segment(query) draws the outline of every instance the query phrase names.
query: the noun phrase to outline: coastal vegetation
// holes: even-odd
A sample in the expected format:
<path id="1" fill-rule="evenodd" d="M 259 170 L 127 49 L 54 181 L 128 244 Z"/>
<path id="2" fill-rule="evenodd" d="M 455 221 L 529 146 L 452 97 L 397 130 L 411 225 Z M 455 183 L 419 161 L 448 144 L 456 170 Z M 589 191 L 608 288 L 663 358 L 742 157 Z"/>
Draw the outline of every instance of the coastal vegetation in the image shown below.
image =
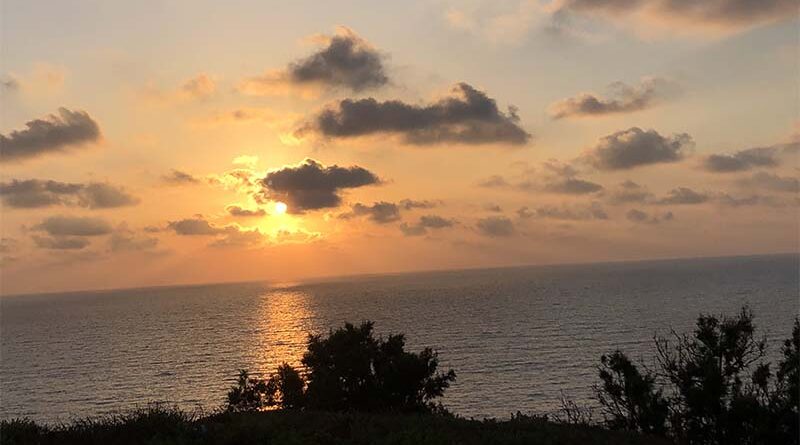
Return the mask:
<path id="1" fill-rule="evenodd" d="M 624 352 L 617 350 L 599 357 L 596 409 L 565 400 L 562 412 L 556 416 L 516 414 L 509 419 L 465 419 L 448 412 L 438 401 L 457 377 L 454 371 L 439 372 L 438 354 L 428 347 L 417 353 L 406 351 L 403 334 L 376 338 L 371 321 L 357 326 L 349 323 L 327 335 L 310 335 L 300 369 L 284 363 L 264 379 L 242 370 L 228 394 L 226 405 L 212 413 L 192 413 L 162 404 L 117 415 L 79 420 L 59 425 L 42 425 L 26 419 L 0 421 L 1 444 L 477 444 L 687 444 L 692 445 L 797 444 L 800 349 L 800 323 L 796 319 L 790 338 L 784 341 L 776 367 L 766 361 L 766 339 L 758 336 L 751 310 L 744 308 L 734 316 L 699 315 L 694 332 L 655 338 L 656 365 L 653 370 L 633 362 Z"/>

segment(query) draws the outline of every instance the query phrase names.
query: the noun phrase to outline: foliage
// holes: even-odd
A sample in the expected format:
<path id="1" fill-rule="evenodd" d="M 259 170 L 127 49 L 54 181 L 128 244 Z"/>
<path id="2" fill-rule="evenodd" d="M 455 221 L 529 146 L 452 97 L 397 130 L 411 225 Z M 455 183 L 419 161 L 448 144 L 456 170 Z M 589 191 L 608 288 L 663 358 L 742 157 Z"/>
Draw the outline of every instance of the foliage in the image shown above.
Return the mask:
<path id="1" fill-rule="evenodd" d="M 392 335 L 385 339 L 373 337 L 373 323 L 365 322 L 357 327 L 347 322 L 344 327 L 330 333 L 327 338 L 313 335 L 309 337 L 308 350 L 301 361 L 308 369 L 307 403 L 310 408 L 336 411 L 349 410 L 380 410 L 423 411 L 433 409 L 432 399 L 442 396 L 456 374 L 451 370 L 446 373 L 437 373 L 438 361 L 437 355 L 428 347 L 417 354 L 404 351 L 405 340 L 403 335 Z"/>
<path id="2" fill-rule="evenodd" d="M 768 363 L 764 363 L 766 340 L 756 337 L 752 311 L 745 307 L 734 317 L 699 316 L 692 335 L 679 335 L 673 331 L 671 339 L 656 338 L 656 347 L 662 387 L 655 387 L 659 378 L 651 373 L 643 373 L 621 352 L 601 357 L 600 376 L 602 384 L 598 389 L 598 397 L 609 428 L 634 430 L 668 436 L 682 443 L 712 445 L 721 444 L 798 443 L 798 346 L 800 342 L 800 322 L 795 321 L 792 338 L 785 342 L 778 372 L 773 376 Z"/>
<path id="3" fill-rule="evenodd" d="M 227 395 L 228 404 L 226 408 L 230 411 L 251 411 L 260 410 L 275 405 L 275 401 L 276 385 L 272 379 L 266 380 L 250 377 L 248 370 L 240 370 L 236 385 L 231 388 Z"/>
<path id="4" fill-rule="evenodd" d="M 626 429 L 655 434 L 665 434 L 669 406 L 667 401 L 663 396 L 661 390 L 655 388 L 655 377 L 649 373 L 641 374 L 635 365 L 621 351 L 615 351 L 612 355 L 602 355 L 599 373 L 602 384 L 601 388 L 598 392 L 598 398 L 606 416 L 607 425 L 613 429 Z"/>
<path id="5" fill-rule="evenodd" d="M 404 351 L 405 340 L 403 335 L 392 335 L 385 339 L 374 337 L 372 322 L 365 322 L 357 327 L 347 322 L 342 328 L 330 332 L 327 338 L 316 335 L 309 335 L 308 348 L 301 362 L 306 368 L 305 377 L 288 364 L 283 364 L 267 379 L 250 378 L 246 370 L 241 371 L 237 384 L 228 393 L 228 411 L 254 411 L 274 407 L 285 409 L 298 409 L 303 408 L 334 411 L 432 411 L 438 409 L 433 400 L 441 396 L 455 378 L 455 372 L 438 373 L 438 356 L 429 347 L 416 354 Z"/>
<path id="6" fill-rule="evenodd" d="M 540 418 L 521 415 L 505 421 L 486 420 L 482 421 L 420 413 L 399 413 L 329 412 L 305 410 L 274 410 L 262 412 L 222 412 L 209 416 L 196 418 L 178 411 L 169 412 L 162 410 L 151 413 L 144 410 L 128 415 L 87 420 L 53 427 L 39 425 L 29 421 L 0 421 L 0 442 L 4 445 L 135 445 L 145 444 L 252 445 L 261 444 L 284 445 L 327 445 L 331 444 L 354 445 L 468 445 L 491 444 L 495 445 L 544 444 L 579 445 L 668 445 L 667 441 L 632 433 L 617 431 L 605 431 L 598 427 L 556 424 Z"/>

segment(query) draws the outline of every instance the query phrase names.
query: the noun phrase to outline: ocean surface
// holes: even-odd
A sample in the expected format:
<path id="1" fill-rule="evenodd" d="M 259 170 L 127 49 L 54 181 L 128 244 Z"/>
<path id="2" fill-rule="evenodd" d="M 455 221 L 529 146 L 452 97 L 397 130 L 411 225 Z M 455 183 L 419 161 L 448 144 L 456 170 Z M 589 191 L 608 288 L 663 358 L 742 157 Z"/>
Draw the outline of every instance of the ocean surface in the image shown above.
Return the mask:
<path id="1" fill-rule="evenodd" d="M 362 277 L 287 285 L 256 283 L 169 287 L 8 297 L 0 299 L 0 418 L 25 417 L 52 423 L 78 417 L 110 413 L 163 400 L 188 409 L 220 407 L 240 368 L 267 373 L 281 362 L 299 363 L 308 333 L 323 333 L 348 321 L 374 320 L 378 333 L 405 332 L 411 351 L 431 346 L 439 351 L 442 369 L 454 368 L 458 377 L 442 402 L 455 413 L 469 417 L 506 417 L 517 411 L 542 413 L 559 409 L 562 394 L 581 403 L 591 403 L 599 355 L 618 348 L 647 363 L 652 363 L 652 335 L 667 333 L 670 327 L 688 333 L 698 313 L 733 313 L 748 303 L 756 314 L 756 323 L 769 338 L 773 358 L 778 354 L 780 340 L 788 336 L 800 304 L 799 259 L 794 255 L 451 271 Z"/>

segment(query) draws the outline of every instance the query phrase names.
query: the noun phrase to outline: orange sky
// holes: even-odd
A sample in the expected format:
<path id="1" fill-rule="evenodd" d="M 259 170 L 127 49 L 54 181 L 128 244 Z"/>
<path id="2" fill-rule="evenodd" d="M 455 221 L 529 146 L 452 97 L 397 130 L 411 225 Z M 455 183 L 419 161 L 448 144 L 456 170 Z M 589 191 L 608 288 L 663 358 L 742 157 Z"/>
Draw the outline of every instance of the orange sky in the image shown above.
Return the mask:
<path id="1" fill-rule="evenodd" d="M 749 1 L 719 0 L 682 12 L 681 2 L 637 0 L 623 11 L 612 1 L 561 0 L 484 2 L 415 1 L 390 6 L 348 1 L 335 6 L 308 2 L 138 2 L 135 6 L 92 1 L 68 3 L 5 1 L 2 82 L 0 215 L 3 294 L 238 280 L 290 281 L 302 277 L 468 267 L 786 252 L 797 251 L 798 140 L 796 7 L 788 0 L 770 1 L 751 12 Z"/>

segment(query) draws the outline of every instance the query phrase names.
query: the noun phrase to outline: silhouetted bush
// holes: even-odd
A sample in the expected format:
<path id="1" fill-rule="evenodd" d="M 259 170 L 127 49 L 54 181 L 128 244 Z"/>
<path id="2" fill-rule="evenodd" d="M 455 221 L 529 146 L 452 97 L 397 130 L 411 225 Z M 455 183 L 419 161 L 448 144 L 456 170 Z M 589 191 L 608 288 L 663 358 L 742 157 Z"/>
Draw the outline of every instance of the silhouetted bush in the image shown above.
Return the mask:
<path id="1" fill-rule="evenodd" d="M 745 307 L 734 317 L 699 316 L 692 335 L 679 335 L 673 331 L 671 339 L 656 338 L 657 355 L 661 379 L 661 387 L 656 386 L 658 378 L 650 373 L 643 373 L 621 352 L 601 357 L 600 376 L 602 384 L 598 389 L 598 397 L 609 428 L 634 430 L 668 436 L 682 443 L 695 444 L 747 444 L 776 443 L 789 444 L 798 442 L 798 349 L 800 343 L 800 322 L 795 320 L 792 337 L 784 343 L 782 360 L 774 377 L 768 363 L 763 363 L 766 339 L 756 337 L 752 311 Z"/>
<path id="2" fill-rule="evenodd" d="M 641 374 L 635 365 L 620 351 L 616 351 L 612 354 L 601 356 L 600 378 L 602 383 L 598 396 L 608 426 L 613 429 L 625 429 L 654 434 L 665 434 L 669 406 L 660 389 L 655 388 L 655 377 L 649 373 Z"/>
<path id="3" fill-rule="evenodd" d="M 324 338 L 318 335 L 309 335 L 307 351 L 301 360 L 307 371 L 304 376 L 287 364 L 283 364 L 266 380 L 251 378 L 246 371 L 241 371 L 237 385 L 228 393 L 228 411 L 250 411 L 273 407 L 288 409 L 303 408 L 334 411 L 428 411 L 438 409 L 433 400 L 441 396 L 455 378 L 455 372 L 438 373 L 438 355 L 427 347 L 417 354 L 404 351 L 405 341 L 403 334 L 391 335 L 386 339 L 373 336 L 373 322 L 364 322 L 358 327 L 347 323 Z"/>

